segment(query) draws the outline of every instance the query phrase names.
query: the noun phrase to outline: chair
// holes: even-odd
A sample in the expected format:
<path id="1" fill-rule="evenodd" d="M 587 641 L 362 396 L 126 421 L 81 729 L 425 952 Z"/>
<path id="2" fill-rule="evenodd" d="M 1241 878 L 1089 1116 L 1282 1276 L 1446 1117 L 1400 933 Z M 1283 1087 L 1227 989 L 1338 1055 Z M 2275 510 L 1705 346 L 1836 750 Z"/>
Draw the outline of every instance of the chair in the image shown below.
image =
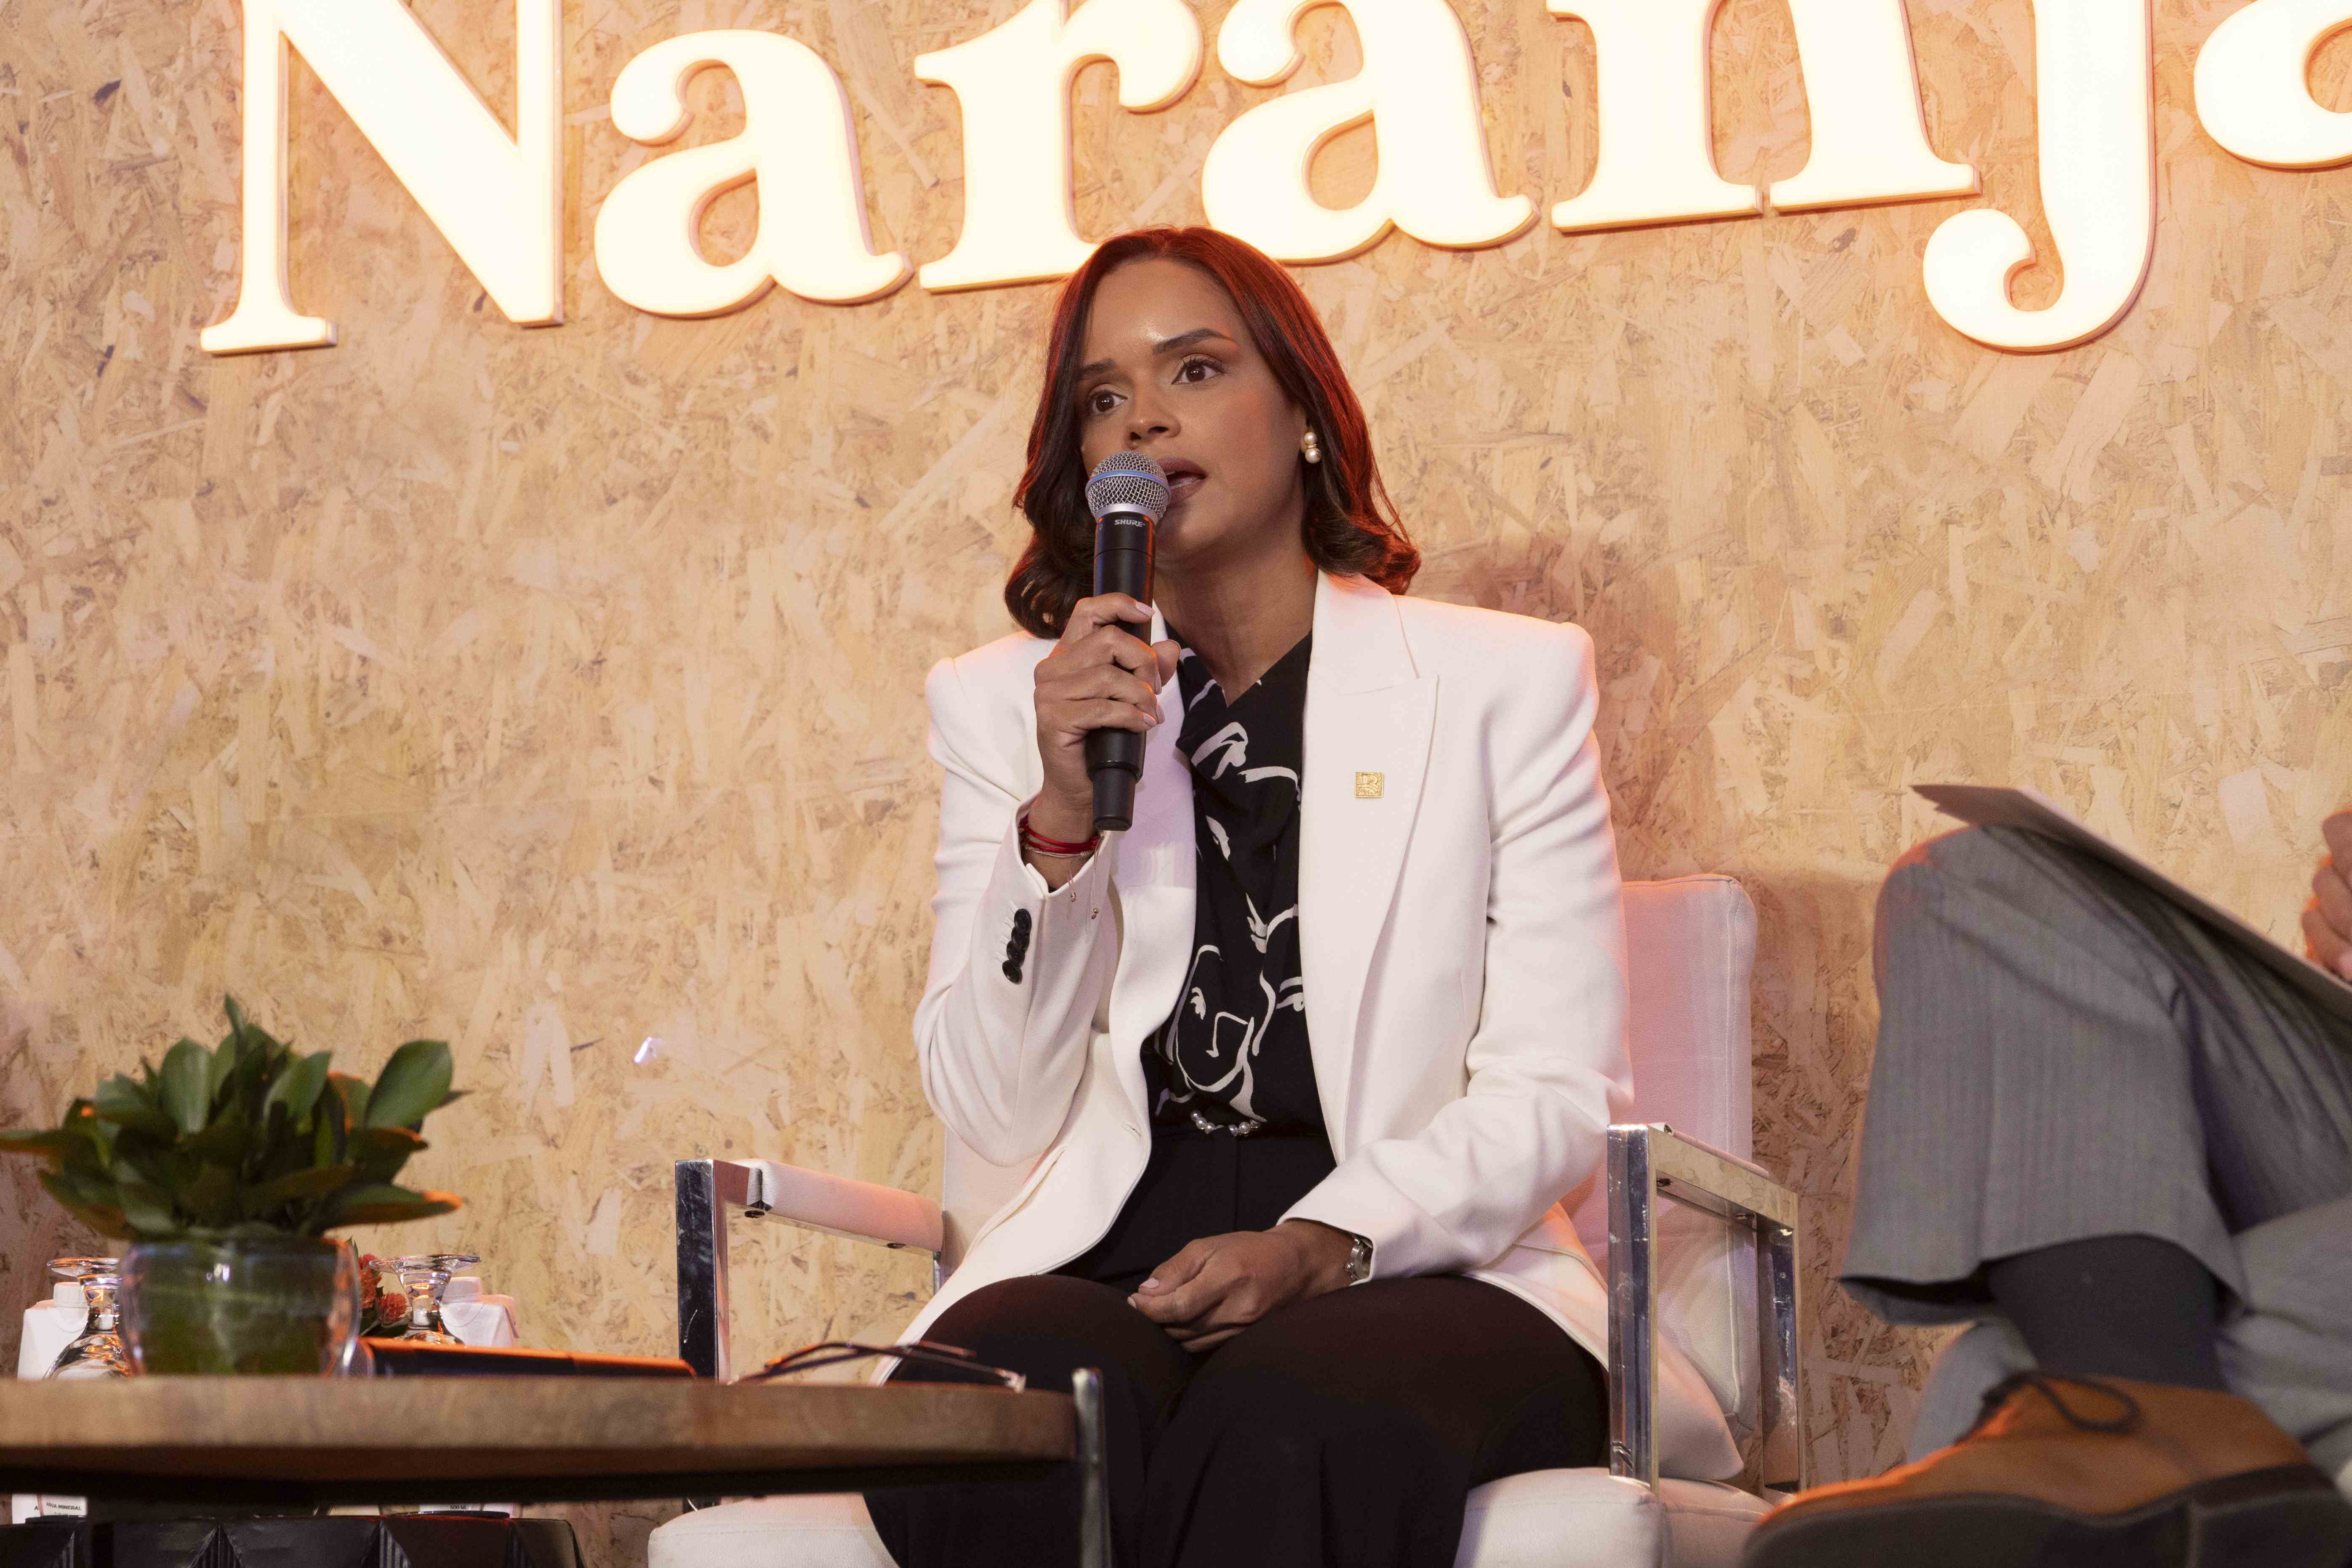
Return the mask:
<path id="1" fill-rule="evenodd" d="M 1664 1334 L 1705 1376 L 1735 1434 L 1754 1434 L 1745 1475 L 1784 1487 L 1808 1479 L 1797 1347 L 1797 1195 L 1750 1162 L 1751 1074 L 1748 998 L 1755 938 L 1754 910 L 1737 880 L 1696 875 L 1625 887 L 1632 1000 L 1630 1035 L 1640 1113 L 1647 1120 L 1610 1128 L 1606 1171 L 1570 1198 L 1578 1230 L 1611 1284 L 1611 1462 L 1607 1469 L 1541 1471 L 1505 1478 L 1471 1493 L 1456 1568 L 1728 1568 L 1772 1498 L 1735 1485 L 1658 1474 L 1653 1405 L 1658 1336 Z M 705 1375 L 727 1377 L 728 1215 L 774 1216 L 835 1235 L 932 1252 L 943 1279 L 981 1223 L 1011 1195 L 1024 1173 L 985 1165 L 948 1137 L 940 1205 L 911 1194 L 764 1161 L 691 1160 L 677 1163 L 680 1355 Z M 648 1568 L 891 1568 L 856 1495 L 753 1499 L 690 1511 L 652 1532 Z"/>

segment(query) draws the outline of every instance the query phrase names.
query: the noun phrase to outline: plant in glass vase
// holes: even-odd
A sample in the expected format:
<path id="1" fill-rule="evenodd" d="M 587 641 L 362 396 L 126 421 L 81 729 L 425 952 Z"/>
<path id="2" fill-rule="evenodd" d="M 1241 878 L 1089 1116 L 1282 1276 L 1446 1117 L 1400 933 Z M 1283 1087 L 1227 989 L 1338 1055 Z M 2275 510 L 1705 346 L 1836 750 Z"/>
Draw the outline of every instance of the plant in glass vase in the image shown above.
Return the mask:
<path id="1" fill-rule="evenodd" d="M 121 1304 L 123 1337 L 141 1373 L 335 1373 L 347 1367 L 355 1345 L 361 1306 L 358 1259 L 349 1246 L 325 1238 L 333 1227 L 417 1219 L 455 1211 L 461 1201 L 449 1194 L 407 1189 L 394 1181 L 409 1157 L 424 1149 L 423 1119 L 453 1100 L 451 1055 L 445 1042 L 415 1039 L 398 1047 L 373 1083 L 331 1070 L 331 1051 L 300 1055 L 248 1020 L 234 997 L 224 999 L 230 1030 L 214 1048 L 184 1037 L 137 1074 L 114 1076 L 72 1104 L 56 1129 L 0 1132 L 0 1151 L 41 1154 L 50 1163 L 41 1180 L 57 1200 L 101 1234 L 125 1239 Z"/>

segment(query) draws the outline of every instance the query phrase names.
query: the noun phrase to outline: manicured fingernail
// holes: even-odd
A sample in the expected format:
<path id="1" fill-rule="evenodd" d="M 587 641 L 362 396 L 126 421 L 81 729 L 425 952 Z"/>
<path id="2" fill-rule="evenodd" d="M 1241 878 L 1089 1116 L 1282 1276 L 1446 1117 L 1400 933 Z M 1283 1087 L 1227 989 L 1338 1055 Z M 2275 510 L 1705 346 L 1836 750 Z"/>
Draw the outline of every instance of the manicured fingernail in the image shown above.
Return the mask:
<path id="1" fill-rule="evenodd" d="M 2343 978 L 2348 982 L 2352 982 L 2352 952 L 2340 956 L 2336 966 Z"/>
<path id="2" fill-rule="evenodd" d="M 1155 1278 L 1149 1278 L 1138 1287 L 1139 1292 L 1158 1290 L 1160 1287 L 1160 1283 Z"/>

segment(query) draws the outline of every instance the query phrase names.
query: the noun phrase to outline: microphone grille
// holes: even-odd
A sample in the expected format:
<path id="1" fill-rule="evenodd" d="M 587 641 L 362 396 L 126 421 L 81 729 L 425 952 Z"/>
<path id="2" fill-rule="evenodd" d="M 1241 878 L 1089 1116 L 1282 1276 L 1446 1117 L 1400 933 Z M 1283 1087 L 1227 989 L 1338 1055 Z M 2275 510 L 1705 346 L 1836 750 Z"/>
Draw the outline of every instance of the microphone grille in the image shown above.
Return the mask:
<path id="1" fill-rule="evenodd" d="M 1156 525 L 1165 514 L 1171 498 L 1169 482 L 1158 462 L 1147 454 L 1123 451 L 1108 456 L 1095 467 L 1085 489 L 1090 513 L 1098 520 L 1112 510 L 1139 511 Z"/>

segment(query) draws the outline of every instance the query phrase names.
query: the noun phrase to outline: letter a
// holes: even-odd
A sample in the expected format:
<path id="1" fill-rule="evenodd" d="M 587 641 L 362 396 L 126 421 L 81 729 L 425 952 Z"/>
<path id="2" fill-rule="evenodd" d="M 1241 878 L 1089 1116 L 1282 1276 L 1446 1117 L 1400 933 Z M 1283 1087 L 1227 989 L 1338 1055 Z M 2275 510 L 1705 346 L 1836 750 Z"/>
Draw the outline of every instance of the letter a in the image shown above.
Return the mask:
<path id="1" fill-rule="evenodd" d="M 1997 210 L 1978 207 L 1946 219 L 1931 236 L 1923 257 L 1924 281 L 1931 307 L 1956 330 L 1990 347 L 2019 351 L 2055 350 L 2076 345 L 2108 329 L 2127 310 L 2144 283 L 2152 253 L 2156 220 L 2150 0 L 2033 0 L 2039 178 L 2043 211 L 2063 270 L 2060 297 L 2044 310 L 2020 310 L 2008 295 L 2011 277 L 2033 258 L 2031 242 L 2019 223 Z"/>
<path id="2" fill-rule="evenodd" d="M 1520 233 L 1535 219 L 1535 204 L 1525 196 L 1502 197 L 1496 190 L 1486 144 L 1475 64 L 1462 22 L 1445 0 L 1338 0 L 1355 26 L 1365 62 L 1360 75 L 1346 80 L 1301 89 L 1246 110 L 1220 134 L 1204 161 L 1202 195 L 1210 223 L 1287 262 L 1336 260 L 1373 244 L 1392 225 L 1426 244 L 1466 248 L 1500 243 Z M 1303 63 L 1294 34 L 1300 15 L 1323 0 L 1237 0 L 1219 32 L 1219 63 L 1234 78 L 1261 87 L 1284 80 Z M 1314 153 L 1330 137 L 1369 118 L 1375 129 L 1378 170 L 1371 193 L 1345 210 L 1325 207 L 1312 196 L 1307 177 Z"/>
<path id="3" fill-rule="evenodd" d="M 652 46 L 629 62 L 614 82 L 613 124 L 633 141 L 657 145 L 677 137 L 690 120 L 685 95 L 688 81 L 705 67 L 722 66 L 733 73 L 743 93 L 746 128 L 739 137 L 657 157 L 628 173 L 609 194 L 597 216 L 593 239 L 599 273 L 615 296 L 642 311 L 681 317 L 717 315 L 748 305 L 776 281 L 802 298 L 834 303 L 853 303 L 887 293 L 907 278 L 908 266 L 898 253 L 872 253 L 850 108 L 838 79 L 815 53 L 788 37 L 751 30 L 716 30 L 680 36 Z M 746 254 L 726 267 L 704 259 L 697 237 L 700 216 L 719 195 L 754 180 L 760 201 L 757 234 Z"/>
<path id="4" fill-rule="evenodd" d="M 2352 112 L 2331 111 L 2313 99 L 2309 77 L 2311 59 L 2326 37 L 2352 24 L 2345 0 L 2254 0 L 2221 21 L 2200 51 L 2194 71 L 2195 101 L 2200 122 L 2218 143 L 2242 160 L 2280 168 L 2320 168 L 2352 160 Z"/>
<path id="5" fill-rule="evenodd" d="M 520 324 L 551 324 L 562 321 L 559 0 L 517 0 L 517 133 L 511 137 L 401 0 L 244 0 L 242 153 L 242 275 L 238 302 L 229 317 L 199 334 L 204 350 L 218 353 L 332 345 L 338 335 L 331 321 L 299 314 L 293 306 L 287 272 L 287 46 L 298 50 L 504 314 Z"/>
<path id="6" fill-rule="evenodd" d="M 1105 58 L 1116 66 L 1121 107 L 1139 112 L 1161 108 L 1184 93 L 1198 75 L 1202 48 L 1198 22 L 1185 0 L 1087 0 L 1065 19 L 1064 0 L 1034 0 L 1009 21 L 964 44 L 919 56 L 913 63 L 918 79 L 953 89 L 962 110 L 964 216 L 961 236 L 949 255 L 920 268 L 922 287 L 940 290 L 1058 278 L 1076 270 L 1094 248 L 1076 235 L 1071 187 L 1070 83 L 1080 65 Z"/>

